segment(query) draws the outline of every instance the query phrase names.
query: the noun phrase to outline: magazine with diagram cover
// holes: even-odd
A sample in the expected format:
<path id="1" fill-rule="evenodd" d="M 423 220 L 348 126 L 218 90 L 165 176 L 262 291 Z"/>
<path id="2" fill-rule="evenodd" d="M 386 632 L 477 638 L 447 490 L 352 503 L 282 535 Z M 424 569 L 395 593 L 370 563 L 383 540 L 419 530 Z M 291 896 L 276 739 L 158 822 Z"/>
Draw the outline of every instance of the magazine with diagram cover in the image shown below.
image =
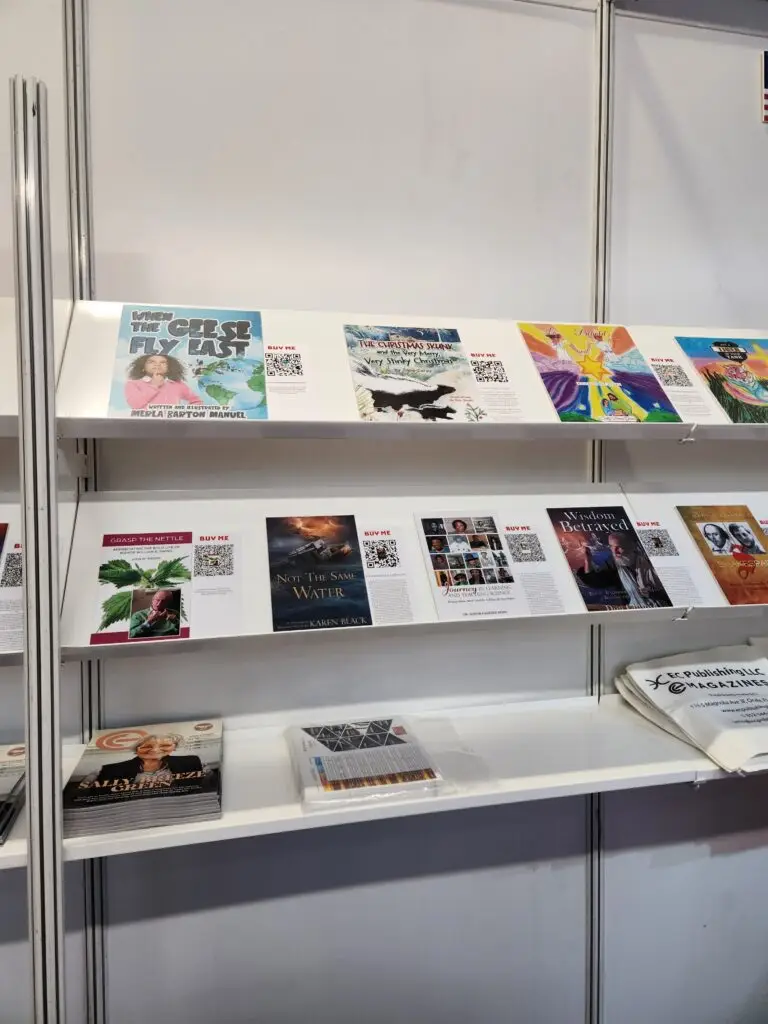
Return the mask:
<path id="1" fill-rule="evenodd" d="M 221 720 L 206 720 L 156 724 L 125 728 L 100 730 L 93 736 L 64 790 L 64 836 L 87 835 L 152 826 L 187 823 L 215 819 L 221 816 L 221 773 L 223 732 Z"/>
<path id="2" fill-rule="evenodd" d="M 382 718 L 378 719 L 288 728 L 286 735 L 301 791 L 303 801 L 309 804 L 322 804 L 342 800 L 367 799 L 384 795 L 430 793 L 436 792 L 442 783 L 442 777 L 432 759 L 420 744 L 410 725 L 402 718 Z"/>
<path id="3" fill-rule="evenodd" d="M 726 771 L 753 771 L 768 768 L 768 659 L 755 646 L 739 645 L 686 653 L 629 665 L 615 681 L 618 692 L 637 711 L 658 726 L 698 748 Z"/>
<path id="4" fill-rule="evenodd" d="M 0 846 L 4 843 L 24 803 L 25 785 L 25 745 L 16 743 L 9 746 L 0 747 Z"/>

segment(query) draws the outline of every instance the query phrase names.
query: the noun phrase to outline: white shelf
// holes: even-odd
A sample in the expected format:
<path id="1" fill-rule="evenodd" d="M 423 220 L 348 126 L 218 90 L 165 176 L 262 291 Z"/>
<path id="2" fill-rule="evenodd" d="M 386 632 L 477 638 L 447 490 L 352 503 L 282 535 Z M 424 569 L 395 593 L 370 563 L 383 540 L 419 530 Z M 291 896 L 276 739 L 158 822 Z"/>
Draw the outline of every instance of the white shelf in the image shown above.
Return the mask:
<path id="1" fill-rule="evenodd" d="M 393 315 L 385 313 L 261 310 L 265 344 L 291 343 L 302 348 L 302 358 L 307 365 L 307 392 L 289 397 L 275 389 L 269 392 L 269 420 L 194 421 L 148 418 L 113 418 L 108 413 L 122 302 L 78 302 L 73 317 L 57 391 L 57 427 L 62 437 L 123 438 L 271 438 L 411 440 L 440 437 L 445 439 L 526 441 L 537 440 L 683 440 L 690 435 L 692 423 L 561 423 L 513 321 Z M 507 362 L 515 390 L 520 422 L 462 423 L 361 422 L 358 417 L 343 337 L 344 323 L 399 323 L 414 326 L 449 326 L 457 328 L 468 348 L 490 348 Z"/>
<path id="2" fill-rule="evenodd" d="M 599 702 L 592 698 L 468 709 L 429 715 L 429 719 L 447 718 L 463 745 L 485 762 L 486 776 L 473 783 L 460 783 L 443 795 L 381 799 L 329 810 L 305 812 L 300 804 L 283 730 L 286 724 L 318 719 L 318 715 L 255 728 L 239 728 L 229 721 L 224 740 L 223 817 L 216 821 L 68 839 L 64 843 L 65 859 L 78 860 L 335 825 L 641 787 L 703 781 L 724 775 L 705 756 L 645 721 L 614 695 Z M 360 717 L 360 709 L 333 709 L 339 720 Z M 418 733 L 418 716 L 410 715 Z"/>
<path id="3" fill-rule="evenodd" d="M 15 823 L 7 840 L 0 848 L 0 870 L 23 867 L 27 864 L 27 821 L 26 808 L 23 807 Z M 80 759 L 85 748 L 83 744 L 68 744 L 64 746 L 62 757 L 62 785 L 66 784 Z"/>
<path id="4" fill-rule="evenodd" d="M 16 365 L 16 340 L 15 299 L 2 297 L 0 301 L 0 349 L 4 354 L 4 368 L 0 378 L 0 437 L 18 437 L 18 385 Z M 55 365 L 57 375 L 61 365 L 67 336 L 72 304 L 71 300 L 53 300 Z"/>

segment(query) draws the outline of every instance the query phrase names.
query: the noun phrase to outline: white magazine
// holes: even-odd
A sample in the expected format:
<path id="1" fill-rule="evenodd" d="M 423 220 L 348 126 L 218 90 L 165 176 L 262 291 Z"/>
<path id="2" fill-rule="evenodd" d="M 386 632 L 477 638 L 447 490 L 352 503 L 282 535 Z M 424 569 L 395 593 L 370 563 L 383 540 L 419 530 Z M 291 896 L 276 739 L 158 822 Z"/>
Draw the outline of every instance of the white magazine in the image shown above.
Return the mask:
<path id="1" fill-rule="evenodd" d="M 288 728 L 286 735 L 304 801 L 309 804 L 326 804 L 334 802 L 377 798 L 382 796 L 432 794 L 438 790 L 443 780 L 433 760 L 419 743 L 408 723 L 402 718 L 386 718 Z"/>
<path id="2" fill-rule="evenodd" d="M 743 645 L 716 648 L 631 664 L 617 681 L 619 691 L 635 709 L 661 727 L 696 746 L 726 771 L 751 771 L 768 767 L 768 659 L 754 646 Z"/>

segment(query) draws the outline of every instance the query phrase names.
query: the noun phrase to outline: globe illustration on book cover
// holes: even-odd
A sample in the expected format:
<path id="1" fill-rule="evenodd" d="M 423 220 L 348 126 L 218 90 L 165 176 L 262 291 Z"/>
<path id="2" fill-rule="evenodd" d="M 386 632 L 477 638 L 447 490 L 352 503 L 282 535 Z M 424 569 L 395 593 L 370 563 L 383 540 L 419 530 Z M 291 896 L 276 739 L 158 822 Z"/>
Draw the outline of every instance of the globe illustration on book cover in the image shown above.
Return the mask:
<path id="1" fill-rule="evenodd" d="M 210 361 L 200 360 L 192 369 L 192 375 L 198 386 L 198 390 L 206 405 L 216 405 L 234 411 L 248 412 L 253 419 L 262 406 L 266 416 L 265 399 L 264 365 L 261 360 L 242 358 L 230 358 Z"/>

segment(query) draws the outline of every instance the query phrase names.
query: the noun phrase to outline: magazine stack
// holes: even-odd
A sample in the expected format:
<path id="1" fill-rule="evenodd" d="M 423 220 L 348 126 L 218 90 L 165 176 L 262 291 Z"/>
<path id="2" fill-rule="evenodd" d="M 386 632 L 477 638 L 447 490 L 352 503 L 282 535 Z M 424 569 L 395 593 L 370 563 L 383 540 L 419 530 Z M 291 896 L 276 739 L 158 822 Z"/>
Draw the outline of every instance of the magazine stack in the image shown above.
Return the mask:
<path id="1" fill-rule="evenodd" d="M 64 792 L 64 836 L 68 837 L 99 834 L 148 827 L 184 824 L 219 818 L 221 813 L 222 720 L 207 720 L 181 723 L 149 725 L 119 730 L 100 730 L 93 736 Z"/>
<path id="2" fill-rule="evenodd" d="M 17 744 L 0 748 L 0 846 L 5 842 L 18 815 L 23 805 L 25 788 L 25 747 L 21 744 Z"/>
<path id="3" fill-rule="evenodd" d="M 755 647 L 745 645 L 714 648 L 630 665 L 615 681 L 619 693 L 633 708 L 652 722 L 678 738 L 698 748 L 726 771 L 751 772 L 768 768 L 768 659 Z"/>
<path id="4" fill-rule="evenodd" d="M 309 804 L 321 805 L 336 801 L 363 799 L 385 795 L 404 795 L 435 794 L 442 782 L 442 778 L 432 760 L 414 736 L 412 729 L 404 720 L 395 718 L 289 728 L 286 735 L 304 801 Z"/>

